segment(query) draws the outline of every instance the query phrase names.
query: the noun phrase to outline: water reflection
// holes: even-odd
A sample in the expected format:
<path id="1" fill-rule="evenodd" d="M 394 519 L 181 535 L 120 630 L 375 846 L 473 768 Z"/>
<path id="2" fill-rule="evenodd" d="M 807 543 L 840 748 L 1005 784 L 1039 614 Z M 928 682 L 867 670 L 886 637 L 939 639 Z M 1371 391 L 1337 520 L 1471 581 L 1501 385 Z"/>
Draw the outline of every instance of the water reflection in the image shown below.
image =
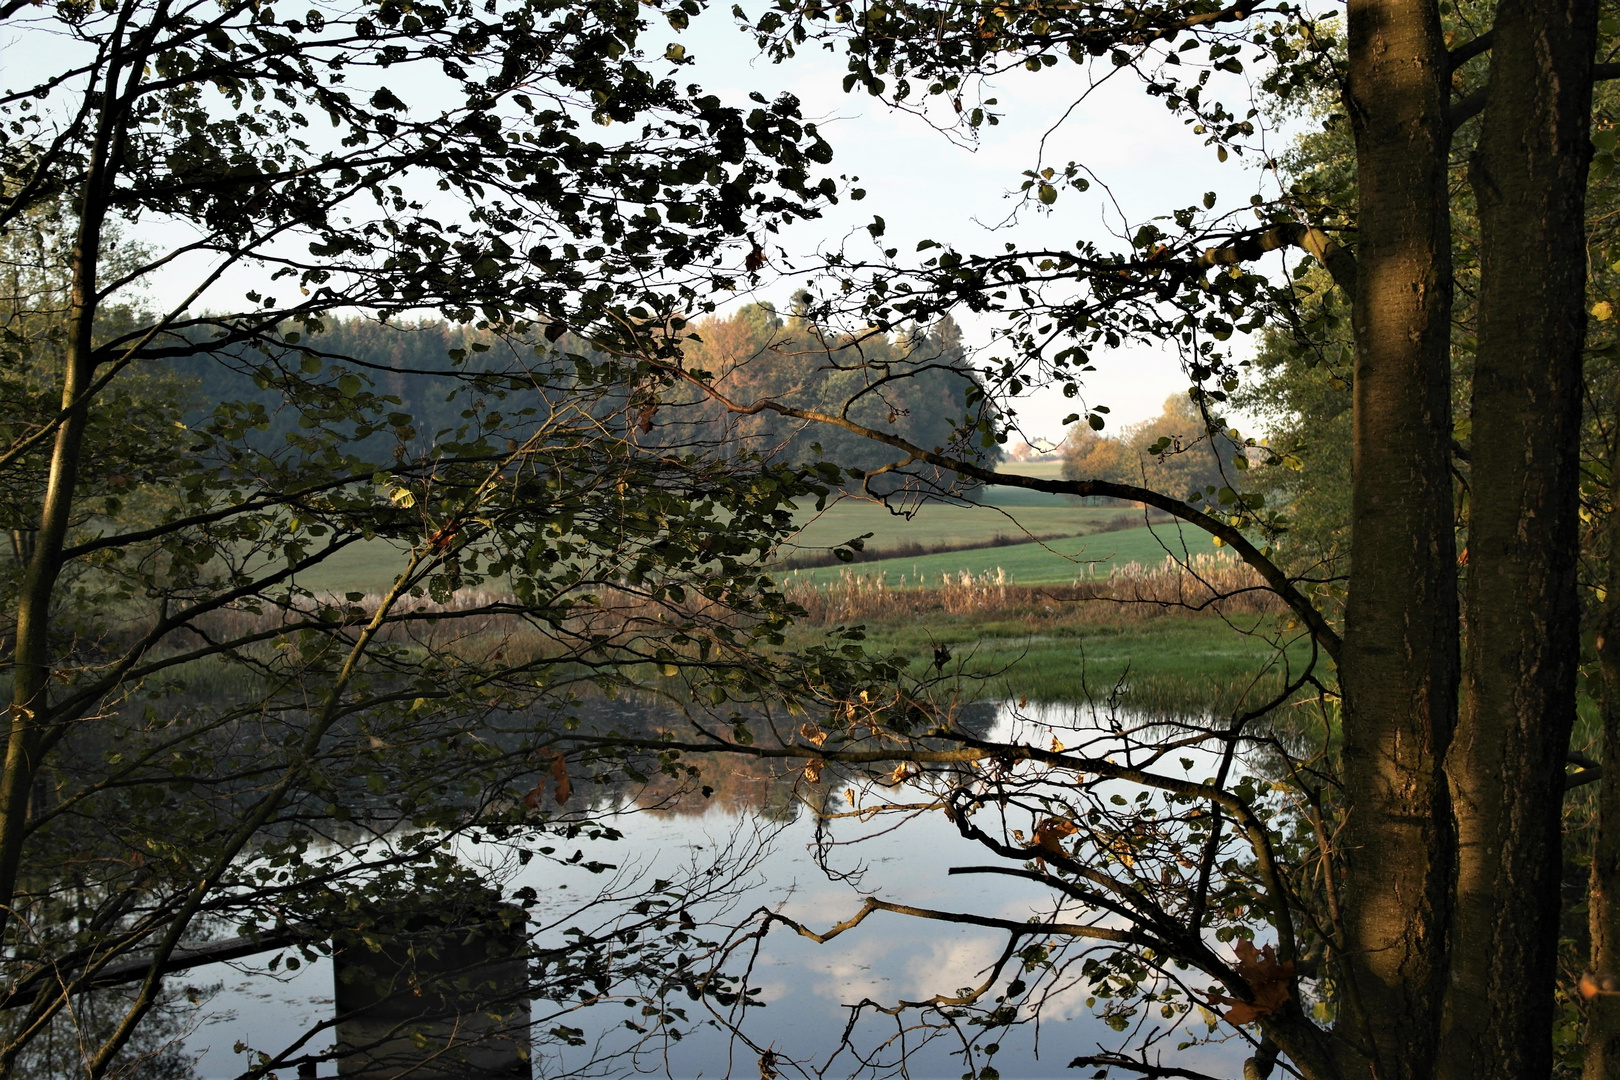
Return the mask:
<path id="1" fill-rule="evenodd" d="M 826 795 L 827 788 L 732 761 L 708 762 L 700 786 L 657 780 L 632 793 L 638 812 L 617 842 L 581 840 L 579 866 L 536 861 L 521 867 L 503 845 L 467 842 L 459 855 L 507 879 L 507 890 L 534 889 L 531 923 L 551 927 L 552 942 L 575 920 L 589 918 L 598 892 L 630 894 L 634 880 L 702 874 L 719 861 L 744 868 L 735 889 L 719 888 L 697 918 L 739 922 L 758 905 L 822 930 L 854 914 L 868 894 L 921 906 L 970 911 L 1020 921 L 1051 910 L 1052 894 L 1038 882 L 991 876 L 950 876 L 950 866 L 983 861 L 984 853 L 938 813 L 921 814 L 898 830 L 887 819 L 838 821 L 821 846 L 836 876 L 831 880 L 814 855 L 817 823 L 800 798 Z M 684 1038 L 637 1039 L 634 1011 L 611 1003 L 565 1016 L 586 1044 L 536 1057 L 536 1077 L 631 1071 L 685 1078 L 759 1075 L 762 1049 L 786 1076 L 797 1069 L 832 1077 L 875 1071 L 911 1053 L 908 1074 L 917 1080 L 957 1080 L 965 1070 L 948 1031 L 922 1050 L 898 1021 L 868 1009 L 843 1050 L 838 1045 L 856 1003 L 915 1000 L 976 983 L 1006 945 L 1003 933 L 879 913 L 825 946 L 777 930 L 747 947 L 758 951 L 743 958 L 762 1008 L 748 1009 L 742 1037 L 689 1001 L 691 1030 Z M 331 1015 L 333 988 L 331 962 L 324 958 L 290 973 L 266 974 L 261 967 L 217 965 L 191 973 L 189 982 L 223 984 L 197 1015 L 183 1041 L 201 1080 L 223 1080 L 243 1073 L 259 1050 L 279 1050 Z M 1005 1037 L 993 1065 L 1008 1080 L 1060 1077 L 1073 1056 L 1119 1045 L 1120 1036 L 1090 1014 L 1085 984 L 1075 981 L 1049 998 L 1040 1026 Z M 1067 743 L 1080 739 L 1125 739 L 1118 752 L 1129 754 L 1136 735 L 1163 731 L 1161 719 L 1034 704 L 989 709 L 969 722 L 988 739 Z M 1245 1049 L 1216 1045 L 1178 1056 L 1177 1065 L 1215 1073 L 1239 1073 Z M 1216 754 L 1188 745 L 1176 767 L 1199 777 L 1215 772 Z M 324 1030 L 304 1043 L 304 1051 L 323 1052 L 332 1042 Z M 603 876 L 582 869 L 592 859 L 618 868 Z M 536 1002 L 535 1015 L 544 1030 L 548 1008 Z M 335 1076 L 336 1066 L 325 1062 L 316 1075 Z"/>

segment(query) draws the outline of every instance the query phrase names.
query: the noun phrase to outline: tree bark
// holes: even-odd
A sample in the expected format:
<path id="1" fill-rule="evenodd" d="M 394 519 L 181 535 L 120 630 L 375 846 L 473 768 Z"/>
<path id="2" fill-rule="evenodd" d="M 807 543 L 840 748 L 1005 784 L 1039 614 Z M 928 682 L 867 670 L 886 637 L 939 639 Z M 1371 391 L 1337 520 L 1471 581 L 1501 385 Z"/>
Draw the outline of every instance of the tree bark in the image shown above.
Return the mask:
<path id="1" fill-rule="evenodd" d="M 95 373 L 93 333 L 99 301 L 97 278 L 112 173 L 123 149 L 123 129 L 119 79 L 126 69 L 114 61 L 103 75 L 103 106 L 89 155 L 71 266 L 68 329 L 60 400 L 64 415 L 55 434 L 39 522 L 18 597 L 13 664 L 13 684 L 6 747 L 0 774 L 0 937 L 13 914 L 30 798 L 41 761 L 52 667 L 50 651 L 50 615 L 72 513 L 90 406 L 88 391 Z M 128 19 L 128 7 L 120 13 L 120 34 Z"/>
<path id="2" fill-rule="evenodd" d="M 1457 904 L 1449 948 L 1451 965 L 1439 1077 L 1467 1080 L 1548 1076 L 1552 1065 L 1552 1024 L 1559 924 L 1564 766 L 1574 716 L 1579 637 L 1576 572 L 1582 356 L 1585 338 L 1585 198 L 1597 8 L 1596 0 L 1502 0 L 1497 10 L 1483 127 L 1469 170 L 1479 212 L 1481 247 L 1478 344 L 1474 371 L 1463 697 L 1457 735 L 1446 762 L 1458 832 Z"/>
<path id="3" fill-rule="evenodd" d="M 1436 5 L 1428 0 L 1351 0 L 1347 105 L 1356 138 L 1359 194 L 1358 266 L 1353 315 L 1355 340 L 1352 564 L 1342 661 L 1344 778 L 1348 804 L 1344 831 L 1347 1015 L 1339 1026 L 1360 1073 L 1385 1080 L 1432 1075 L 1446 972 L 1445 940 L 1453 859 L 1448 797 L 1440 765 L 1454 727 L 1459 674 L 1450 407 L 1451 238 L 1447 186 L 1449 68 Z"/>

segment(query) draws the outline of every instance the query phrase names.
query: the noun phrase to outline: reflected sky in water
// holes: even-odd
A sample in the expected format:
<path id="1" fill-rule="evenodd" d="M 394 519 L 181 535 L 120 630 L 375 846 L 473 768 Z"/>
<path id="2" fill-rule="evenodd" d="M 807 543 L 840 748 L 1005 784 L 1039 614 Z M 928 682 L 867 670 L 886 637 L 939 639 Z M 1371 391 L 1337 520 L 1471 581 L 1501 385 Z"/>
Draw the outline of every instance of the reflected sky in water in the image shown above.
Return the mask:
<path id="1" fill-rule="evenodd" d="M 847 881 L 830 881 L 812 856 L 813 816 L 801 808 L 791 821 L 765 822 L 732 800 L 714 799 L 703 813 L 640 813 L 619 823 L 626 839 L 586 846 L 586 857 L 618 864 L 620 878 L 671 876 L 712 859 L 717 848 L 763 836 L 767 845 L 752 874 L 757 886 L 731 915 L 736 923 L 753 908 L 765 905 L 821 931 L 857 913 L 866 894 L 901 903 L 1019 920 L 1051 912 L 1051 895 L 1037 883 L 985 875 L 947 876 L 950 866 L 994 861 L 937 813 L 922 815 L 894 830 L 892 820 L 838 822 L 831 862 L 843 872 L 860 871 Z M 1006 942 L 998 932 L 875 912 L 856 928 L 821 946 L 777 926 L 765 939 L 751 979 L 766 1007 L 750 1010 L 744 1030 L 756 1046 L 768 1046 L 779 1056 L 784 1079 L 794 1076 L 793 1063 L 831 1078 L 855 1075 L 860 1067 L 848 1049 L 834 1057 L 853 1002 L 924 998 L 977 983 Z M 224 984 L 197 1020 L 187 1043 L 201 1080 L 227 1080 L 248 1064 L 236 1046 L 276 1051 L 302 1036 L 310 1023 L 331 1016 L 332 971 L 324 959 L 288 977 L 217 966 L 191 972 L 185 982 Z M 1076 1054 L 1116 1049 L 1124 1038 L 1090 1014 L 1085 985 L 1075 985 L 1048 1000 L 1041 1023 L 1003 1033 L 993 1064 L 1007 1080 L 1089 1076 L 1065 1067 Z M 687 1078 L 759 1076 L 758 1052 L 719 1027 L 700 1027 L 684 1040 L 648 1045 L 610 1070 Z M 513 875 L 512 886 L 531 885 L 540 895 L 530 917 L 537 925 L 566 917 L 605 884 L 580 870 L 537 861 Z M 1071 709 L 1031 705 L 1021 712 L 1002 706 L 994 721 L 993 737 L 1047 741 L 1071 725 L 1090 727 L 1094 718 Z M 1187 1040 L 1184 1020 L 1160 1044 L 1167 1062 L 1216 1074 L 1239 1075 L 1246 1051 L 1238 1040 L 1176 1054 L 1176 1043 Z M 613 1048 L 632 1045 L 622 1020 L 641 1016 L 620 1004 L 606 1004 L 563 1019 Z M 965 1070 L 958 1043 L 946 1037 L 914 1055 L 908 1075 L 916 1080 L 957 1080 Z M 899 1048 L 894 1019 L 868 1012 L 851 1039 L 854 1046 L 892 1061 Z M 579 1053 L 537 1061 L 536 1076 L 575 1076 L 585 1062 Z M 494 865 L 508 855 L 487 849 L 469 849 L 466 857 Z M 304 1044 L 309 1051 L 327 1048 L 331 1039 L 324 1032 Z M 1211 759 L 1200 753 L 1192 771 L 1196 777 Z M 336 1076 L 335 1065 L 326 1062 L 318 1075 Z M 684 1002 L 693 1020 L 699 1019 L 697 1003 Z M 1193 1013 L 1198 1035 L 1206 1031 Z"/>

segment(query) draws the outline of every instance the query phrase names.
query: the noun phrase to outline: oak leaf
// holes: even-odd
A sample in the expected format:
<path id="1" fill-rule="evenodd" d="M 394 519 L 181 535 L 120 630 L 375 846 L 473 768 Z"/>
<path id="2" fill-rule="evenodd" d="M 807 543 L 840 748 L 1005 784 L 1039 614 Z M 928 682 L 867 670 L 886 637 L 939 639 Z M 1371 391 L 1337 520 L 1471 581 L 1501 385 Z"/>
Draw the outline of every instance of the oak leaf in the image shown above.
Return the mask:
<path id="1" fill-rule="evenodd" d="M 1064 848 L 1062 840 L 1078 831 L 1078 826 L 1070 820 L 1058 818 L 1048 818 L 1037 825 L 1034 835 L 1034 845 L 1054 855 L 1067 856 L 1069 852 Z"/>
<path id="2" fill-rule="evenodd" d="M 1273 946 L 1269 944 L 1258 950 L 1249 940 L 1240 940 L 1235 947 L 1236 957 L 1235 968 L 1250 988 L 1251 1000 L 1247 1001 L 1218 995 L 1211 995 L 1212 1003 L 1230 1006 L 1224 1014 L 1228 1022 L 1241 1026 L 1274 1014 L 1284 1006 L 1290 997 L 1295 968 L 1294 961 L 1278 963 Z"/>

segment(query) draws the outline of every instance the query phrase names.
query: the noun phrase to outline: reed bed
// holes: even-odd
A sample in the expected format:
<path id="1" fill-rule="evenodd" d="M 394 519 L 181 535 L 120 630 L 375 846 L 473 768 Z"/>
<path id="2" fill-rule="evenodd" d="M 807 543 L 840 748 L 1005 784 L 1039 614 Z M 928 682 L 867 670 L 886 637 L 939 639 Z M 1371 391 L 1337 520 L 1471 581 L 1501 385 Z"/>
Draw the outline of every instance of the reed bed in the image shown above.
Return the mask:
<path id="1" fill-rule="evenodd" d="M 792 580 L 783 587 L 787 598 L 804 610 L 800 632 L 855 622 L 892 623 L 954 617 L 977 623 L 1021 623 L 1027 633 L 1064 624 L 1139 623 L 1177 614 L 1272 615 L 1285 608 L 1248 566 L 1223 555 L 1198 555 L 1188 559 L 1167 558 L 1154 566 L 1132 563 L 1112 569 L 1106 576 L 1079 578 L 1066 585 L 1019 586 L 1006 572 L 946 574 L 927 582 L 891 581 L 884 575 L 847 571 L 827 586 Z M 400 598 L 378 638 L 426 655 L 457 656 L 470 663 L 517 663 L 585 656 L 635 663 L 644 658 L 649 640 L 665 638 L 675 626 L 729 625 L 736 628 L 757 617 L 691 592 L 679 601 L 622 587 L 591 588 L 592 600 L 540 616 L 522 611 L 508 592 L 488 589 L 464 590 L 443 603 L 424 597 Z M 296 662 L 297 649 L 284 651 L 312 626 L 354 634 L 373 617 L 381 596 L 331 595 L 308 598 L 293 606 L 224 610 L 198 619 L 193 626 L 212 641 L 245 643 L 235 651 L 266 671 Z M 204 659 L 187 666 L 187 678 L 226 691 L 245 676 L 233 663 Z"/>
<path id="2" fill-rule="evenodd" d="M 789 598 L 807 611 L 811 623 L 826 625 L 869 619 L 914 618 L 934 614 L 1018 617 L 1091 617 L 1096 621 L 1132 621 L 1199 611 L 1224 615 L 1279 613 L 1285 607 L 1254 570 L 1231 556 L 1200 554 L 1187 558 L 1168 557 L 1153 566 L 1134 562 L 1113 568 L 1106 577 L 1078 577 L 1067 585 L 1021 586 L 1000 569 L 977 575 L 964 571 L 924 581 L 910 581 L 904 576 L 891 583 L 884 574 L 842 573 L 837 581 L 820 587 L 810 582 L 791 582 L 784 588 Z"/>

